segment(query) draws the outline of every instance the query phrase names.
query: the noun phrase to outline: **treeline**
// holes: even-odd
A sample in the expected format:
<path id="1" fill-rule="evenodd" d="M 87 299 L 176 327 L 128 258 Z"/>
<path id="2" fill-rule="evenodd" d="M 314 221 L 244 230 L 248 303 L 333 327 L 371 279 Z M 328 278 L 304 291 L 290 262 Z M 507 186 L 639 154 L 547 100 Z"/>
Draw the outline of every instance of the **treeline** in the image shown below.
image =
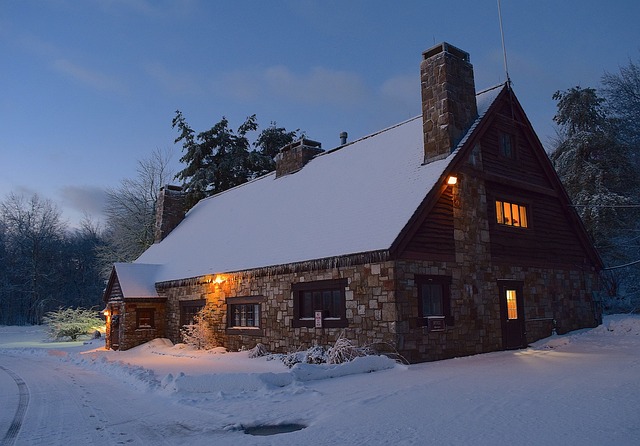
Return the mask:
<path id="1" fill-rule="evenodd" d="M 603 86 L 596 88 L 578 86 L 554 93 L 553 98 L 557 101 L 558 111 L 554 119 L 559 127 L 551 158 L 579 215 L 602 257 L 606 268 L 602 275 L 603 301 L 606 311 L 640 311 L 640 66 L 630 60 L 628 65 L 621 67 L 617 73 L 605 73 L 601 80 Z"/>
<path id="2" fill-rule="evenodd" d="M 35 195 L 28 197 L 11 193 L 0 205 L 0 325 L 40 324 L 43 314 L 62 306 L 92 307 L 100 304 L 100 296 L 104 285 L 96 255 L 97 251 L 103 242 L 96 227 L 88 221 L 83 222 L 80 229 L 71 230 L 63 221 L 59 210 L 53 202 Z"/>
<path id="3" fill-rule="evenodd" d="M 155 207 L 160 187 L 178 180 L 185 190 L 191 207 L 199 199 L 235 186 L 275 169 L 273 158 L 280 148 L 296 139 L 299 131 L 289 131 L 273 123 L 259 132 L 255 115 L 251 116 L 235 131 L 229 127 L 229 121 L 224 117 L 210 129 L 196 134 L 179 111 L 172 124 L 180 132 L 175 142 L 182 142 L 184 154 L 181 161 L 187 166 L 177 174 L 171 170 L 171 151 L 155 149 L 149 157 L 138 161 L 136 177 L 122 180 L 118 186 L 108 189 L 104 223 L 99 225 L 87 217 L 78 228 L 71 228 L 62 217 L 60 209 L 54 202 L 36 195 L 28 196 L 11 193 L 0 204 L 0 325 L 40 324 L 45 314 L 63 307 L 101 308 L 103 292 L 114 262 L 132 262 L 154 242 Z M 253 132 L 256 136 L 252 143 L 248 138 Z"/>

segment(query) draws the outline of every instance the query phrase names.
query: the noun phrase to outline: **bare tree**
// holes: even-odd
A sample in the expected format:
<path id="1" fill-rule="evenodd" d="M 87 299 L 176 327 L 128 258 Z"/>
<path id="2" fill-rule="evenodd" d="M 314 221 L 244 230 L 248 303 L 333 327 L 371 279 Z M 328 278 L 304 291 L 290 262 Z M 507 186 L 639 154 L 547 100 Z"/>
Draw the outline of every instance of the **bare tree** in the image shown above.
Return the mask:
<path id="1" fill-rule="evenodd" d="M 172 153 L 170 149 L 155 149 L 147 159 L 138 160 L 137 177 L 122 180 L 120 186 L 107 191 L 106 220 L 104 235 L 107 243 L 98 249 L 98 254 L 104 274 L 108 275 L 114 262 L 128 262 L 134 260 L 147 248 L 154 242 L 155 206 L 160 188 L 171 181 L 174 177 L 174 173 L 170 167 Z"/>
<path id="2" fill-rule="evenodd" d="M 10 312 L 14 317 L 13 321 L 19 323 L 38 324 L 44 314 L 57 298 L 52 290 L 56 288 L 59 280 L 56 273 L 59 253 L 64 242 L 66 224 L 61 219 L 61 212 L 54 203 L 35 194 L 29 197 L 12 193 L 0 205 L 0 217 L 3 223 L 3 230 L 5 257 L 5 266 L 9 272 L 8 282 L 12 285 L 7 291 L 8 299 L 12 304 Z"/>

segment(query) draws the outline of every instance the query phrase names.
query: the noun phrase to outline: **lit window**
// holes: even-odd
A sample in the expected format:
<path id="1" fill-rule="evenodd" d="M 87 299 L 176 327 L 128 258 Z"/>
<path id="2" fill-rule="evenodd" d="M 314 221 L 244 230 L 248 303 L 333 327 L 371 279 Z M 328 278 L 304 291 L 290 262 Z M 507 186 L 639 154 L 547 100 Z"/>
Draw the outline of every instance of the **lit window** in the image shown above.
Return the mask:
<path id="1" fill-rule="evenodd" d="M 136 320 L 138 329 L 149 329 L 155 327 L 154 318 L 154 309 L 150 308 L 140 308 L 136 310 Z"/>
<path id="2" fill-rule="evenodd" d="M 523 205 L 496 200 L 496 216 L 498 224 L 509 226 L 526 228 L 528 227 L 527 210 L 526 206 Z"/>
<path id="3" fill-rule="evenodd" d="M 239 334 L 251 336 L 263 336 L 261 321 L 262 313 L 262 303 L 266 300 L 264 296 L 242 296 L 240 297 L 230 297 L 226 298 L 227 310 L 227 325 L 226 332 L 230 334 Z"/>
<path id="4" fill-rule="evenodd" d="M 506 291 L 507 311 L 508 319 L 513 320 L 518 319 L 518 312 L 516 294 L 516 290 L 507 289 Z"/>
<path id="5" fill-rule="evenodd" d="M 260 304 L 236 304 L 230 305 L 231 321 L 231 327 L 259 327 L 260 315 Z"/>
<path id="6" fill-rule="evenodd" d="M 346 316 L 345 290 L 347 286 L 347 279 L 339 279 L 337 280 L 327 280 L 297 283 L 292 285 L 292 290 L 294 297 L 294 314 L 293 327 L 313 327 L 315 324 L 315 315 L 316 311 L 322 311 L 323 327 L 330 328 L 346 327 L 348 324 Z"/>

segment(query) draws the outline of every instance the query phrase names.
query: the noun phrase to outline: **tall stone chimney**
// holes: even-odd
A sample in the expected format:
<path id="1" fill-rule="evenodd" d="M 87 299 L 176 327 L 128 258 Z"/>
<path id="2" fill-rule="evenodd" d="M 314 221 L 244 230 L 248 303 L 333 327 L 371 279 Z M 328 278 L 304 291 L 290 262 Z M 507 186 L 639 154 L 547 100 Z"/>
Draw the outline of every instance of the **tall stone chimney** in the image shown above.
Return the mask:
<path id="1" fill-rule="evenodd" d="M 423 52 L 423 59 L 420 66 L 421 82 L 425 164 L 434 161 L 447 157 L 455 148 L 477 117 L 477 110 L 473 70 L 468 53 L 444 42 Z"/>
<path id="2" fill-rule="evenodd" d="M 321 148 L 321 143 L 309 139 L 303 138 L 283 147 L 275 157 L 276 167 L 276 178 L 296 172 L 301 169 L 315 156 L 324 151 Z"/>
<path id="3" fill-rule="evenodd" d="M 161 188 L 157 199 L 156 208 L 154 239 L 154 243 L 158 243 L 164 239 L 184 218 L 185 214 L 185 196 L 180 186 L 167 185 Z"/>

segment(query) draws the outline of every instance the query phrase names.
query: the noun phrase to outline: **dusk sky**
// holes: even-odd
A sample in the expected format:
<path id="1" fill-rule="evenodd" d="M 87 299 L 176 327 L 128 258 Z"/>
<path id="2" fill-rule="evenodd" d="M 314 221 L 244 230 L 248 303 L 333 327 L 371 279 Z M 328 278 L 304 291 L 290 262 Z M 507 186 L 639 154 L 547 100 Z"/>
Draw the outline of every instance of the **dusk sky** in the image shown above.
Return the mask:
<path id="1" fill-rule="evenodd" d="M 178 108 L 196 132 L 204 131 L 226 116 L 234 130 L 254 112 L 262 129 L 274 121 L 290 130 L 299 128 L 328 149 L 339 145 L 339 132 L 348 131 L 350 141 L 420 114 L 419 66 L 422 51 L 444 40 L 470 53 L 478 91 L 506 81 L 496 0 L 436 1 L 232 0 L 0 0 L 0 201 L 10 192 L 39 194 L 56 202 L 73 226 L 85 212 L 100 220 L 105 188 L 118 186 L 123 178 L 134 178 L 137 161 L 149 157 L 154 149 L 174 148 L 174 170 L 179 170 L 180 147 L 172 143 L 177 134 L 170 123 Z M 603 72 L 616 72 L 621 65 L 640 60 L 640 3 L 636 0 L 502 0 L 502 11 L 509 70 L 515 92 L 546 148 L 554 134 L 552 93 L 577 85 L 598 87 Z"/>

